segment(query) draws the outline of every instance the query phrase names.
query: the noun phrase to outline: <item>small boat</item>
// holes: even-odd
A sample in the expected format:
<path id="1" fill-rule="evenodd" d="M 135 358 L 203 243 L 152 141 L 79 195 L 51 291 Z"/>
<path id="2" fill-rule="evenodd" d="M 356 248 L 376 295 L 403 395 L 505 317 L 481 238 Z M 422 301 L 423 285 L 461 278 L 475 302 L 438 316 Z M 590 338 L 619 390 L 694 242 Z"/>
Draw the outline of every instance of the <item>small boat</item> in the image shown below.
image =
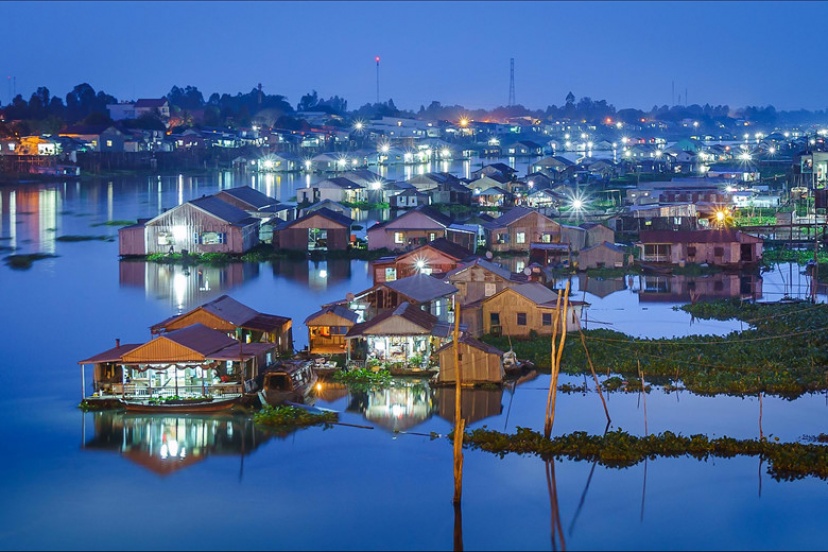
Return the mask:
<path id="1" fill-rule="evenodd" d="M 643 272 L 647 274 L 666 275 L 671 275 L 673 271 L 672 267 L 668 265 L 656 265 L 641 263 L 639 263 L 639 266 Z"/>
<path id="2" fill-rule="evenodd" d="M 330 379 L 334 376 L 334 374 L 343 370 L 343 368 L 338 365 L 337 361 L 328 360 L 323 357 L 314 359 L 313 364 L 313 370 L 319 379 L 325 380 Z"/>
<path id="3" fill-rule="evenodd" d="M 304 360 L 284 360 L 266 369 L 263 375 L 260 395 L 266 403 L 273 406 L 291 402 L 303 403 L 311 393 L 318 379 L 317 375 L 313 369 L 313 362 Z"/>
<path id="4" fill-rule="evenodd" d="M 214 398 L 210 397 L 195 399 L 170 399 L 164 400 L 142 399 L 121 399 L 120 401 L 124 408 L 128 412 L 151 413 L 200 413 L 223 412 L 231 409 L 240 403 L 241 396 L 233 396 L 231 397 Z"/>

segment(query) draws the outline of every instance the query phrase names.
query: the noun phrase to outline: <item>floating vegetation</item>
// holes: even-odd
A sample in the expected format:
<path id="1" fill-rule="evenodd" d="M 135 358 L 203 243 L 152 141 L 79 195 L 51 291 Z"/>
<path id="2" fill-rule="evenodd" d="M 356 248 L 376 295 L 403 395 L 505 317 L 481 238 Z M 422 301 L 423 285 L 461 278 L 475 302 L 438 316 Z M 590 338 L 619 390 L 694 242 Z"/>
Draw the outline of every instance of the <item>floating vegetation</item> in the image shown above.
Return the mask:
<path id="1" fill-rule="evenodd" d="M 111 220 L 113 221 L 108 221 L 97 223 L 91 224 L 92 227 L 105 226 L 128 226 L 136 223 L 136 221 L 126 220 Z"/>
<path id="2" fill-rule="evenodd" d="M 27 254 L 13 255 L 5 257 L 4 260 L 9 267 L 15 269 L 29 269 L 35 261 L 44 259 L 57 257 L 56 255 L 39 253 Z"/>
<path id="3" fill-rule="evenodd" d="M 65 242 L 97 241 L 102 241 L 111 242 L 115 240 L 115 238 L 111 236 L 100 235 L 96 236 L 82 235 L 66 235 L 55 238 L 56 241 Z"/>
<path id="4" fill-rule="evenodd" d="M 253 419 L 255 423 L 265 426 L 278 432 L 285 432 L 315 425 L 324 425 L 328 427 L 332 424 L 338 422 L 338 413 L 328 411 L 317 413 L 311 412 L 300 408 L 289 406 L 275 406 L 267 405 L 253 415 Z"/>
<path id="5" fill-rule="evenodd" d="M 609 378 L 603 385 L 609 390 L 621 389 L 626 379 L 628 389 L 640 391 L 638 362 L 648 381 L 676 388 L 680 381 L 683 388 L 694 393 L 704 395 L 726 394 L 739 396 L 754 395 L 761 392 L 793 399 L 804 394 L 828 389 L 828 341 L 825 334 L 828 329 L 828 305 L 807 303 L 767 304 L 744 303 L 734 300 L 690 305 L 681 308 L 699 318 L 736 319 L 744 321 L 751 328 L 723 336 L 698 335 L 669 339 L 640 339 L 607 329 L 588 330 L 583 332 L 591 359 L 597 371 L 620 378 L 618 382 Z M 513 349 L 519 358 L 531 361 L 540 369 L 550 370 L 550 340 L 547 336 L 528 340 L 512 339 Z M 561 369 L 568 374 L 588 373 L 588 363 L 583 345 L 576 339 L 566 343 Z M 484 341 L 505 350 L 509 345 L 506 337 L 485 336 Z"/>
<path id="6" fill-rule="evenodd" d="M 381 368 L 376 371 L 369 368 L 361 368 L 345 371 L 338 371 L 333 374 L 332 379 L 334 381 L 346 384 L 351 391 L 368 391 L 375 388 L 389 385 L 394 380 L 392 375 L 386 368 Z"/>
<path id="7" fill-rule="evenodd" d="M 519 426 L 514 436 L 483 428 L 465 434 L 465 443 L 470 448 L 498 454 L 501 458 L 510 453 L 539 455 L 544 458 L 561 457 L 576 461 L 591 461 L 610 468 L 625 468 L 633 466 L 646 459 L 688 457 L 706 461 L 709 457 L 730 458 L 737 456 L 758 456 L 769 461 L 768 472 L 774 479 L 790 481 L 810 476 L 828 480 L 828 447 L 811 444 L 771 442 L 765 439 L 755 440 L 739 440 L 727 437 L 711 439 L 704 435 L 698 434 L 686 437 L 667 431 L 661 434 L 639 437 L 631 435 L 619 429 L 601 436 L 578 432 L 547 439 L 537 432 Z"/>
<path id="8" fill-rule="evenodd" d="M 123 407 L 122 403 L 116 399 L 108 400 L 95 400 L 91 401 L 84 399 L 78 406 L 83 412 L 98 411 L 104 411 Z"/>

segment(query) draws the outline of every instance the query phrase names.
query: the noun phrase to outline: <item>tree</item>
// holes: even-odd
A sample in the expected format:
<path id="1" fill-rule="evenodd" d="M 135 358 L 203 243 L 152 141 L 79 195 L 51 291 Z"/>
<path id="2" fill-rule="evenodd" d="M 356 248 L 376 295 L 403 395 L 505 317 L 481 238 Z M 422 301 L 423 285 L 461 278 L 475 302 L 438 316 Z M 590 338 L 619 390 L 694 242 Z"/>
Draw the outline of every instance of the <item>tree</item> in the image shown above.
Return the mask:
<path id="1" fill-rule="evenodd" d="M 570 91 L 567 95 L 565 99 L 565 102 L 567 106 L 574 104 L 576 98 L 575 98 L 574 94 Z"/>
<path id="2" fill-rule="evenodd" d="M 297 111 L 309 111 L 316 107 L 319 102 L 317 91 L 313 90 L 311 93 L 303 95 L 297 105 Z"/>

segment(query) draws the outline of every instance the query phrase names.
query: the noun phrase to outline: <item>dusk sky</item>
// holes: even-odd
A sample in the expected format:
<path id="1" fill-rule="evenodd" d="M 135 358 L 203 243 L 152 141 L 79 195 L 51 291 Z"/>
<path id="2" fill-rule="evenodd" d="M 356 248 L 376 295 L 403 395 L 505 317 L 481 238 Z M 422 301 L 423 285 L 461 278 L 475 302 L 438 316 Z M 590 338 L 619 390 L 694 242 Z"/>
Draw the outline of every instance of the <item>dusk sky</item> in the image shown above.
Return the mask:
<path id="1" fill-rule="evenodd" d="M 761 1 L 725 2 L 469 1 L 460 2 L 336 1 L 267 2 L 216 1 L 164 2 L 3 2 L 2 11 L 4 23 L 2 68 L 7 88 L 0 91 L 0 102 L 7 104 L 15 90 L 27 100 L 39 85 L 62 98 L 76 85 L 85 82 L 122 100 L 165 96 L 173 86 L 195 85 L 207 99 L 211 93 L 247 93 L 261 82 L 266 93 L 283 95 L 294 108 L 302 96 L 314 89 L 322 99 L 338 94 L 354 109 L 377 100 L 376 56 L 380 56 L 379 83 L 380 101 L 393 100 L 398 108 L 416 110 L 433 102 L 486 109 L 509 104 L 510 58 L 514 58 L 515 102 L 533 110 L 564 104 L 567 93 L 606 101 L 618 108 L 693 103 L 736 107 L 773 105 L 779 110 L 828 108 L 828 72 L 822 66 L 827 43 L 828 2 Z"/>

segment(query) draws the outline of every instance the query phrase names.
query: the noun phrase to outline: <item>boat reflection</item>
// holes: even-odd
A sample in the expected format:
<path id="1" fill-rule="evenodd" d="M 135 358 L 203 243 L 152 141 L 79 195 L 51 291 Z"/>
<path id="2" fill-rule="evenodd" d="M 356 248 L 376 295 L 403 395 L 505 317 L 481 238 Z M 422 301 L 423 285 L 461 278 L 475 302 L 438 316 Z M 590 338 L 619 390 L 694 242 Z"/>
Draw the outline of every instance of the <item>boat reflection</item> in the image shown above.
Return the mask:
<path id="1" fill-rule="evenodd" d="M 82 447 L 87 450 L 117 451 L 125 458 L 161 476 L 166 476 L 215 455 L 244 457 L 269 439 L 270 435 L 258 429 L 249 417 L 226 415 L 200 416 L 196 415 L 139 415 L 120 412 L 105 411 L 86 414 L 93 417 L 94 435 L 88 441 L 84 433 Z"/>
<path id="2" fill-rule="evenodd" d="M 221 265 L 211 265 L 207 264 L 189 265 L 123 260 L 119 264 L 119 282 L 121 287 L 136 287 L 143 288 L 147 296 L 168 299 L 176 312 L 181 313 L 218 297 L 231 289 L 259 276 L 259 263 L 238 262 Z"/>

